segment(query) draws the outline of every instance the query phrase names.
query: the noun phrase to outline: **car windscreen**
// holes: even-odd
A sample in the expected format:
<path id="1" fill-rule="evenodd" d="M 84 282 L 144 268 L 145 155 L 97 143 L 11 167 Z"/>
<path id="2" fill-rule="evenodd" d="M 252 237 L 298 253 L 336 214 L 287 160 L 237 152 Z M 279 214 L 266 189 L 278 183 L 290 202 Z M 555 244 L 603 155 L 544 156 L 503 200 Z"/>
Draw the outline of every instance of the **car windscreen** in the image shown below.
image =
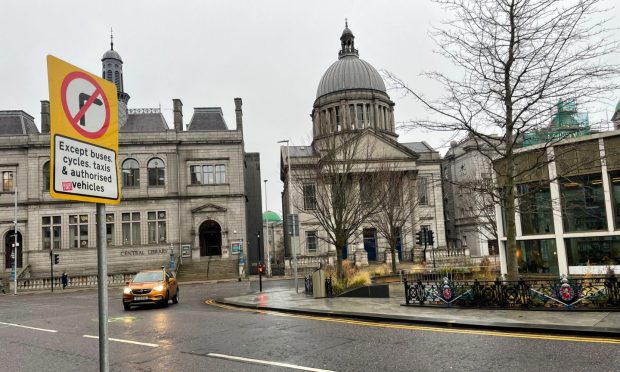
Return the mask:
<path id="1" fill-rule="evenodd" d="M 154 282 L 163 281 L 163 272 L 140 272 L 134 277 L 133 282 L 136 283 Z"/>

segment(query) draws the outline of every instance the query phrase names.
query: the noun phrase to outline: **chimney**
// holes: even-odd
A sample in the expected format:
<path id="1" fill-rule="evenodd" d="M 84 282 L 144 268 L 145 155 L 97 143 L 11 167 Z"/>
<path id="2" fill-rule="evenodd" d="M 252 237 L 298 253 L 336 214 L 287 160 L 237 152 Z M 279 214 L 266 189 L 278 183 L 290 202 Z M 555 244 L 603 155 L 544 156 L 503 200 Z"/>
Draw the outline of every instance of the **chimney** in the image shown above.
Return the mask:
<path id="1" fill-rule="evenodd" d="M 235 98 L 234 100 L 235 104 L 236 122 L 236 130 L 241 131 L 243 130 L 243 126 L 242 115 L 243 117 L 242 108 L 242 99 L 240 98 Z"/>
<path id="2" fill-rule="evenodd" d="M 49 101 L 45 100 L 41 100 L 41 133 L 44 134 L 48 134 L 50 131 L 50 105 Z"/>
<path id="3" fill-rule="evenodd" d="M 182 107 L 183 105 L 180 99 L 173 99 L 173 111 L 174 119 L 173 117 L 174 126 L 175 130 L 179 132 L 183 131 L 183 118 Z"/>

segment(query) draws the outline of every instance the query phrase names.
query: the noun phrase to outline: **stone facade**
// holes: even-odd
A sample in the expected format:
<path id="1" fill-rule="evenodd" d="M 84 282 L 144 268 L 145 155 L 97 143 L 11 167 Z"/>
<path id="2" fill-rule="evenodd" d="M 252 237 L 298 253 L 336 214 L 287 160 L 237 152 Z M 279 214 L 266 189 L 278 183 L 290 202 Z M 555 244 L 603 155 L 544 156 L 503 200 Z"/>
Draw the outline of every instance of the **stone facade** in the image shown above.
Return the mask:
<path id="1" fill-rule="evenodd" d="M 122 200 L 118 206 L 107 206 L 108 262 L 110 273 L 128 272 L 168 265 L 171 252 L 177 259 L 183 250 L 182 262 L 210 259 L 238 260 L 241 255 L 247 263 L 247 215 L 248 201 L 244 187 L 246 176 L 241 105 L 241 98 L 235 100 L 237 118 L 236 129 L 228 129 L 219 108 L 203 110 L 197 109 L 189 123 L 184 126 L 181 100 L 174 99 L 174 129 L 170 129 L 158 109 L 128 109 L 124 114 L 126 118 L 119 132 L 119 163 L 122 179 Z M 42 134 L 37 130 L 32 116 L 20 111 L 0 111 L 0 174 L 6 177 L 0 190 L 0 235 L 2 239 L 0 259 L 0 274 L 8 276 L 14 226 L 14 196 L 17 189 L 17 237 L 22 239 L 17 265 L 26 269 L 24 273 L 33 277 L 50 275 L 50 246 L 61 258 L 54 272 L 66 271 L 70 275 L 96 273 L 96 240 L 95 205 L 51 199 L 49 192 L 49 102 L 42 101 Z M 103 74 L 107 79 L 106 64 L 112 60 L 121 66 L 116 68 L 122 78 L 122 62 L 118 53 L 107 51 L 103 59 Z M 120 99 L 127 103 L 129 95 L 124 92 L 121 79 L 117 84 Z M 256 225 L 260 226 L 260 192 L 257 196 L 258 214 Z M 244 248 L 241 254 L 232 251 L 233 243 Z M 256 183 L 260 189 L 260 169 Z"/>
<path id="2" fill-rule="evenodd" d="M 366 174 L 377 173 L 386 169 L 402 175 L 406 178 L 402 192 L 414 195 L 409 204 L 402 207 L 414 209 L 406 223 L 408 233 L 401 236 L 401 246 L 400 259 L 418 262 L 422 260 L 421 247 L 415 245 L 415 231 L 426 225 L 435 232 L 435 249 L 445 249 L 446 244 L 445 237 L 441 184 L 441 156 L 425 142 L 400 143 L 395 131 L 394 114 L 394 104 L 388 95 L 382 78 L 372 66 L 359 58 L 358 51 L 354 46 L 354 36 L 347 26 L 342 35 L 338 61 L 328 68 L 320 82 L 312 112 L 313 142 L 308 146 L 281 147 L 281 179 L 284 184 L 282 199 L 284 216 L 286 252 L 290 258 L 296 250 L 300 266 L 313 266 L 318 261 L 329 264 L 335 263 L 336 248 L 327 240 L 327 233 L 306 205 L 302 184 L 319 182 L 312 174 L 330 149 L 328 143 L 335 142 L 334 149 L 349 146 L 354 138 L 362 152 L 370 148 L 365 157 L 354 154 L 351 158 L 340 161 L 356 163 L 350 176 L 356 180 Z M 342 257 L 361 265 L 367 265 L 372 262 L 391 262 L 391 257 L 387 254 L 389 245 L 371 221 L 365 221 L 348 241 Z M 299 215 L 299 236 L 289 236 L 289 213 Z M 420 179 L 427 181 L 423 185 L 424 191 L 417 190 Z M 427 262 L 431 257 L 429 248 Z"/>
<path id="3" fill-rule="evenodd" d="M 442 182 L 444 193 L 444 200 L 446 227 L 446 233 L 449 248 L 454 251 L 461 252 L 466 257 L 479 258 L 490 255 L 497 255 L 497 238 L 493 198 L 490 193 L 494 189 L 490 188 L 488 194 L 482 189 L 484 185 L 492 185 L 493 172 L 489 153 L 485 155 L 482 151 L 483 146 L 478 146 L 473 138 L 468 137 L 459 142 L 453 141 L 443 160 L 442 169 L 443 173 Z"/>

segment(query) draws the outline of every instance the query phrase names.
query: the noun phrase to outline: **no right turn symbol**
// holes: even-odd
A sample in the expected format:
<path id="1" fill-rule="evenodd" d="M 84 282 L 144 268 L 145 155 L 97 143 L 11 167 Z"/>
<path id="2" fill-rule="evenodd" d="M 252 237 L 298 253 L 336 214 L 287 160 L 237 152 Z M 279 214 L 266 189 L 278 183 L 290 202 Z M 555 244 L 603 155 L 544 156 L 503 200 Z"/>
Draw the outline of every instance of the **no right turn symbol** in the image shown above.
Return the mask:
<path id="1" fill-rule="evenodd" d="M 74 129 L 86 138 L 95 139 L 101 137 L 106 131 L 109 125 L 110 119 L 110 110 L 108 100 L 99 84 L 90 76 L 81 72 L 77 71 L 71 73 L 66 76 L 62 83 L 61 90 L 61 100 L 66 117 Z"/>

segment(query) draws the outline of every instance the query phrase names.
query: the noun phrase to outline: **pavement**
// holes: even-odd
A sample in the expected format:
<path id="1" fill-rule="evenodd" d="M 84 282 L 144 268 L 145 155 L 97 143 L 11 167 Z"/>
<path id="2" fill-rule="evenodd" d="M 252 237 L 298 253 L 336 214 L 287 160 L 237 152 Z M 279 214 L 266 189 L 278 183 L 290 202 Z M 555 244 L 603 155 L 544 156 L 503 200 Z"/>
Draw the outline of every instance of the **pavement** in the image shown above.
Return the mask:
<path id="1" fill-rule="evenodd" d="M 417 323 L 454 327 L 503 329 L 504 330 L 599 335 L 620 337 L 620 311 L 528 310 L 511 310 L 448 308 L 411 306 L 404 306 L 404 291 L 399 284 L 394 284 L 390 286 L 390 298 L 313 298 L 304 294 L 302 286 L 299 294 L 293 289 L 278 290 L 217 299 L 219 303 L 247 308 L 316 315 L 346 317 L 378 321 Z"/>

